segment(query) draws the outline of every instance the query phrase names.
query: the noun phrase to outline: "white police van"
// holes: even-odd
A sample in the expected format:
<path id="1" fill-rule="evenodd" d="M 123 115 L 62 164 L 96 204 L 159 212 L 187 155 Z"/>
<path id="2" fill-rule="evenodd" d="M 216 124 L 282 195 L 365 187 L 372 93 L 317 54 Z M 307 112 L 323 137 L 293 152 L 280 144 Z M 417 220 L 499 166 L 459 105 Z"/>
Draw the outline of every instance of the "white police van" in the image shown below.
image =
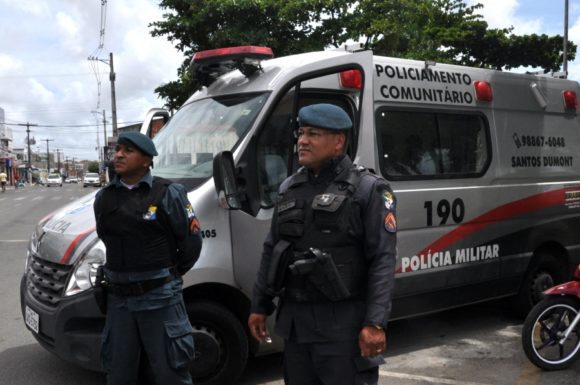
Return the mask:
<path id="1" fill-rule="evenodd" d="M 299 107 L 319 101 L 338 105 L 350 114 L 354 123 L 347 150 L 356 163 L 372 168 L 389 180 L 398 198 L 398 245 L 397 270 L 392 319 L 407 317 L 502 297 L 514 297 L 522 312 L 538 300 L 544 289 L 569 277 L 571 267 L 580 261 L 580 122 L 578 116 L 578 83 L 562 79 L 375 56 L 371 52 L 325 51 L 275 58 L 266 47 L 237 47 L 196 53 L 192 65 L 196 76 L 206 87 L 192 95 L 154 139 L 159 155 L 152 173 L 184 184 L 203 227 L 204 244 L 199 262 L 184 276 L 186 305 L 195 331 L 196 357 L 190 366 L 196 384 L 232 384 L 244 369 L 249 354 L 264 354 L 282 349 L 279 339 L 260 346 L 250 337 L 246 325 L 252 289 L 280 183 L 297 168 L 294 135 Z M 31 238 L 21 289 L 22 308 L 28 327 L 43 346 L 64 359 L 87 368 L 99 370 L 99 350 L 103 318 L 93 300 L 91 286 L 97 265 L 104 263 L 104 247 L 95 234 L 92 207 L 93 193 L 41 220 Z M 145 128 L 155 115 L 155 111 L 144 121 Z"/>

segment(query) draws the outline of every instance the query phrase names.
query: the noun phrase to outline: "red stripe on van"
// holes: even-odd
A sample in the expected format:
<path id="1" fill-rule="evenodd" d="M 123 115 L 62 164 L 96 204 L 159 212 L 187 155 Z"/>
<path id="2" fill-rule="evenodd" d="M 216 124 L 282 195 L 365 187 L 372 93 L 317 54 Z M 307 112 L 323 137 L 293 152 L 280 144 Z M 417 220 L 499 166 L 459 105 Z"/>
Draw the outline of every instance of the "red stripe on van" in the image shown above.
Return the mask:
<path id="1" fill-rule="evenodd" d="M 459 226 L 423 249 L 417 255 L 425 255 L 445 250 L 455 243 L 476 232 L 498 221 L 502 221 L 523 214 L 564 204 L 565 200 L 565 189 L 559 189 L 538 194 L 502 205 L 470 221 Z M 402 271 L 399 267 L 395 272 L 399 273 Z"/>
<path id="2" fill-rule="evenodd" d="M 85 232 L 81 233 L 76 236 L 68 247 L 60 261 L 61 264 L 67 264 L 70 257 L 72 255 L 76 248 L 79 243 L 83 241 L 86 237 L 96 229 L 96 227 L 91 228 Z"/>

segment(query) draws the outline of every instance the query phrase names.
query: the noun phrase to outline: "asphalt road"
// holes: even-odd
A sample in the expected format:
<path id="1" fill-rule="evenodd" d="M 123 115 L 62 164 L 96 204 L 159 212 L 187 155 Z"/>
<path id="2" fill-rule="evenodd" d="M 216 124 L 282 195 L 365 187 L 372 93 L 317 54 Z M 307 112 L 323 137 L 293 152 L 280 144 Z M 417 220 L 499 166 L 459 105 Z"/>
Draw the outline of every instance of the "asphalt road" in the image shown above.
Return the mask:
<path id="1" fill-rule="evenodd" d="M 431 385 L 436 384 L 459 385 L 565 385 L 580 384 L 580 363 L 574 364 L 571 369 L 557 372 L 542 372 L 527 361 L 520 344 L 521 320 L 510 315 L 509 302 L 498 301 L 448 311 L 428 316 L 392 322 L 388 330 L 388 348 L 385 356 L 387 363 L 380 368 L 380 384 L 411 385 Z M 57 208 L 92 191 L 77 184 L 49 188 L 34 186 L 18 190 L 10 189 L 0 195 L 0 384 L 13 385 L 104 385 L 104 375 L 69 365 L 45 350 L 38 344 L 24 325 L 20 309 L 19 294 L 19 283 L 22 275 L 28 237 L 37 221 Z M 281 354 L 252 359 L 239 385 L 282 385 Z"/>

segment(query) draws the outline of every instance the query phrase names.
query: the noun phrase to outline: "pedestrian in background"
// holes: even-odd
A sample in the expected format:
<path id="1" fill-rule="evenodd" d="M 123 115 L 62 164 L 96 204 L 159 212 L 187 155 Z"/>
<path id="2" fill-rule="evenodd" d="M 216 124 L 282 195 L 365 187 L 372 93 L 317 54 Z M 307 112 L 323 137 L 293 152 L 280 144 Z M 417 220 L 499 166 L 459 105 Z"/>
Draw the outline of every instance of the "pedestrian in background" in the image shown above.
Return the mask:
<path id="1" fill-rule="evenodd" d="M 6 188 L 7 178 L 7 174 L 3 172 L 0 172 L 0 184 L 3 192 L 4 192 Z"/>
<path id="2" fill-rule="evenodd" d="M 378 366 L 384 362 L 382 355 L 386 347 L 386 328 L 391 308 L 391 297 L 393 292 L 396 245 L 395 196 L 386 181 L 368 170 L 355 165 L 345 153 L 348 134 L 353 122 L 344 110 L 334 105 L 321 103 L 304 107 L 299 110 L 298 151 L 300 169 L 282 183 L 269 234 L 264 243 L 262 258 L 255 285 L 248 325 L 253 336 L 262 343 L 267 339 L 266 317 L 274 311 L 273 299 L 278 295 L 279 301 L 275 332 L 284 339 L 284 380 L 287 385 L 329 385 L 378 384 Z"/>
<path id="3" fill-rule="evenodd" d="M 154 143 L 146 136 L 137 132 L 129 132 L 120 134 L 115 151 L 114 166 L 116 175 L 112 182 L 97 193 L 94 206 L 98 234 L 106 247 L 106 263 L 104 269 L 104 287 L 107 294 L 107 309 L 102 348 L 102 363 L 109 385 L 140 383 L 138 377 L 140 357 L 145 354 L 157 385 L 193 384 L 187 367 L 194 354 L 192 328 L 187 315 L 182 294 L 182 276 L 191 268 L 199 257 L 201 246 L 200 226 L 183 186 L 151 175 L 150 168 L 157 153 Z"/>

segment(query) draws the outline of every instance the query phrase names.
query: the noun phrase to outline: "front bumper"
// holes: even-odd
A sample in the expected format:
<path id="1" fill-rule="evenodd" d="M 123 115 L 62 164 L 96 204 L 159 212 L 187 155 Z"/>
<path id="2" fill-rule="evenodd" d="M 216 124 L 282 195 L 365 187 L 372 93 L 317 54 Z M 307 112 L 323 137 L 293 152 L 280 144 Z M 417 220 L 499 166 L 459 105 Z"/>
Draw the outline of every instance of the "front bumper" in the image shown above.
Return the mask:
<path id="1" fill-rule="evenodd" d="M 47 350 L 64 360 L 87 369 L 98 371 L 102 371 L 100 363 L 101 335 L 104 327 L 105 319 L 97 306 L 91 290 L 61 300 L 56 307 L 52 308 L 39 302 L 27 292 L 26 276 L 22 276 L 20 287 L 21 309 L 25 318 L 25 306 L 29 307 L 39 315 L 39 332 L 37 333 L 29 329 L 38 342 Z"/>

